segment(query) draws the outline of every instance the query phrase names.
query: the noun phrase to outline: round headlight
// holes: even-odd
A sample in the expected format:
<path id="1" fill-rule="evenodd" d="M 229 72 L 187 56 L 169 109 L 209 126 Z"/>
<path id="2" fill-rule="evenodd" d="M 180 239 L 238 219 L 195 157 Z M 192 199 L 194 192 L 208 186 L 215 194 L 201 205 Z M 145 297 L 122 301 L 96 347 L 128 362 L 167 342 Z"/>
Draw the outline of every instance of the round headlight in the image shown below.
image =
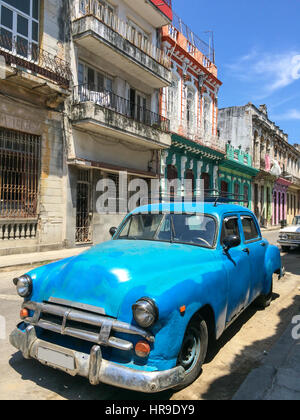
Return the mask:
<path id="1" fill-rule="evenodd" d="M 31 278 L 27 275 L 23 275 L 25 276 L 21 276 L 20 278 L 14 279 L 14 284 L 16 285 L 17 289 L 17 293 L 18 293 L 20 297 L 25 298 L 29 296 L 32 292 L 32 282 Z"/>
<path id="2" fill-rule="evenodd" d="M 138 325 L 144 328 L 148 328 L 152 326 L 156 321 L 158 318 L 158 309 L 155 303 L 152 299 L 148 298 L 144 298 L 140 299 L 134 304 L 132 308 L 133 312 L 133 316 Z"/>

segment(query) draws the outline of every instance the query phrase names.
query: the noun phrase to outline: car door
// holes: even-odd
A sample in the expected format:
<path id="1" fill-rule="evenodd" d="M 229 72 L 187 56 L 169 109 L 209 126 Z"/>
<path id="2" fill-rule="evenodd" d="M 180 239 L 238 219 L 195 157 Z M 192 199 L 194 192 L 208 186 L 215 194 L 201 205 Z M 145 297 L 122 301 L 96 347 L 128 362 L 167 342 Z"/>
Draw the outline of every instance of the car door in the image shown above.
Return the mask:
<path id="1" fill-rule="evenodd" d="M 228 286 L 227 313 L 226 316 L 226 324 L 232 322 L 242 310 L 246 307 L 249 300 L 251 279 L 251 273 L 250 260 L 248 255 L 244 250 L 244 246 L 241 233 L 241 222 L 238 215 L 232 214 L 225 216 L 222 222 L 222 228 L 220 240 L 222 246 L 223 246 L 223 242 L 226 236 L 235 235 L 240 237 L 241 241 L 240 245 L 225 252 L 223 252 L 223 258 L 226 270 L 226 274 Z"/>
<path id="2" fill-rule="evenodd" d="M 262 238 L 261 232 L 257 222 L 255 218 L 249 213 L 241 214 L 241 218 L 244 247 L 247 254 L 249 258 L 251 269 L 251 290 L 249 298 L 249 303 L 253 301 L 256 297 L 260 295 L 263 288 L 265 276 L 265 256 L 268 244 L 268 242 Z"/>

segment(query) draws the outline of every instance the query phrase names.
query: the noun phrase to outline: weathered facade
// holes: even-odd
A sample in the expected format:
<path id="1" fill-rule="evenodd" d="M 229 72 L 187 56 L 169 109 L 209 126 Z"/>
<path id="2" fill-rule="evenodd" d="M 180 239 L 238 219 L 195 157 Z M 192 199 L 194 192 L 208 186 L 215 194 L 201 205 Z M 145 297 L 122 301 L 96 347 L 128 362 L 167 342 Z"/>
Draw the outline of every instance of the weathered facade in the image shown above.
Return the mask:
<path id="1" fill-rule="evenodd" d="M 267 108 L 264 104 L 258 108 L 250 103 L 245 106 L 219 109 L 219 130 L 221 139 L 230 139 L 233 146 L 247 149 L 253 158 L 253 166 L 259 171 L 253 182 L 252 195 L 252 206 L 262 226 L 278 226 L 291 220 L 292 215 L 299 211 L 299 197 L 298 199 L 300 174 L 299 167 L 299 150 L 288 142 L 288 136 L 273 122 L 268 117 Z M 290 196 L 295 197 L 291 204 Z"/>
<path id="2" fill-rule="evenodd" d="M 171 2 L 167 0 L 160 1 L 140 0 L 134 2 L 127 0 L 114 1 L 84 0 L 71 0 L 71 58 L 74 83 L 72 98 L 68 105 L 66 127 L 67 125 L 67 224 L 66 241 L 68 246 L 100 242 L 109 238 L 109 228 L 120 223 L 125 214 L 120 214 L 120 200 L 115 201 L 115 214 L 99 214 L 97 204 L 100 194 L 99 181 L 109 179 L 115 182 L 117 197 L 120 191 L 119 172 L 126 174 L 127 180 L 139 177 L 148 183 L 153 179 L 159 179 L 160 153 L 171 145 L 170 127 L 168 119 L 161 115 L 159 104 L 160 89 L 171 84 L 171 61 L 161 47 L 161 27 L 169 23 L 172 18 Z"/>
<path id="3" fill-rule="evenodd" d="M 65 218 L 64 151 L 62 109 L 63 104 L 70 93 L 71 72 L 68 64 L 69 58 L 66 43 L 68 12 L 67 2 L 55 0 L 42 1 L 36 0 L 0 0 L 0 93 L 1 97 L 0 106 L 0 255 L 29 252 L 59 248 L 65 246 Z"/>
<path id="4" fill-rule="evenodd" d="M 177 189 L 180 194 L 185 194 L 185 180 L 190 180 L 194 192 L 201 187 L 199 181 L 203 181 L 205 190 L 218 189 L 218 172 L 219 162 L 225 157 L 225 143 L 219 139 L 217 129 L 218 107 L 218 94 L 221 83 L 217 76 L 217 68 L 214 61 L 214 49 L 198 38 L 175 14 L 172 23 L 164 27 L 162 33 L 163 46 L 172 60 L 172 69 L 171 86 L 163 88 L 161 102 L 162 114 L 170 120 L 170 127 L 172 134 L 172 147 L 167 151 L 162 153 L 161 170 L 161 191 L 166 192 L 166 181 L 172 181 L 178 179 Z"/>

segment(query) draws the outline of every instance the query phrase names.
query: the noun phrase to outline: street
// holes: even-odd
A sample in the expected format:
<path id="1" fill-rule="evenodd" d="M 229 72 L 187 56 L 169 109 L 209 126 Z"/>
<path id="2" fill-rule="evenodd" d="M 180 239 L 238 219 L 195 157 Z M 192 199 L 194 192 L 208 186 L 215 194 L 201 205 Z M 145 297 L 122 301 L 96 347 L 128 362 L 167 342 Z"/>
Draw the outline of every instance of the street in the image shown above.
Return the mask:
<path id="1" fill-rule="evenodd" d="M 20 271 L 0 271 L 0 314 L 6 318 L 6 340 L 0 340 L 1 345 L 0 360 L 0 399 L 25 400 L 33 399 L 40 400 L 76 400 L 80 399 L 85 400 L 97 399 L 102 400 L 139 400 L 143 399 L 176 400 L 230 400 L 251 370 L 258 366 L 291 322 L 293 316 L 300 313 L 300 251 L 296 250 L 283 255 L 283 262 L 286 269 L 286 277 L 274 283 L 274 298 L 271 306 L 264 311 L 259 310 L 253 305 L 228 329 L 208 355 L 202 374 L 192 386 L 178 393 L 166 392 L 159 395 L 145 395 L 101 385 L 96 387 L 91 386 L 86 379 L 78 377 L 74 378 L 63 373 L 43 366 L 33 360 L 26 360 L 9 344 L 8 336 L 19 320 L 20 305 L 22 301 L 15 293 L 15 288 L 12 283 L 13 278 L 24 273 Z M 274 231 L 263 234 L 271 243 L 276 244 L 278 231 Z"/>

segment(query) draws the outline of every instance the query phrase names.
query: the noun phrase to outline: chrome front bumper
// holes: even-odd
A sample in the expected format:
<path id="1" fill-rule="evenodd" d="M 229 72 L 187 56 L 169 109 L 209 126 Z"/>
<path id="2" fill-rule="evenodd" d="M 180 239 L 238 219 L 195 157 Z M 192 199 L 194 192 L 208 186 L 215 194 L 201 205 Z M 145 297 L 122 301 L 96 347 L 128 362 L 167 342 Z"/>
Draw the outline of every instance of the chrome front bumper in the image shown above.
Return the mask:
<path id="1" fill-rule="evenodd" d="M 282 245 L 280 246 L 285 246 L 296 247 L 300 246 L 300 241 L 298 240 L 286 239 L 288 240 L 278 240 L 278 244 Z"/>
<path id="2" fill-rule="evenodd" d="M 150 372 L 137 370 L 130 368 L 102 359 L 101 347 L 97 345 L 93 346 L 90 354 L 81 353 L 43 341 L 37 338 L 34 326 L 28 326 L 24 332 L 17 328 L 10 334 L 10 344 L 22 352 L 24 358 L 28 359 L 32 358 L 38 360 L 40 363 L 65 372 L 72 376 L 77 375 L 88 378 L 91 385 L 96 385 L 103 383 L 113 386 L 140 392 L 149 393 L 155 393 L 170 389 L 181 383 L 184 379 L 185 373 L 184 369 L 180 367 L 165 371 Z M 41 360 L 39 357 L 39 349 L 46 349 L 74 360 L 74 368 L 70 368 L 56 365 L 52 362 Z"/>

